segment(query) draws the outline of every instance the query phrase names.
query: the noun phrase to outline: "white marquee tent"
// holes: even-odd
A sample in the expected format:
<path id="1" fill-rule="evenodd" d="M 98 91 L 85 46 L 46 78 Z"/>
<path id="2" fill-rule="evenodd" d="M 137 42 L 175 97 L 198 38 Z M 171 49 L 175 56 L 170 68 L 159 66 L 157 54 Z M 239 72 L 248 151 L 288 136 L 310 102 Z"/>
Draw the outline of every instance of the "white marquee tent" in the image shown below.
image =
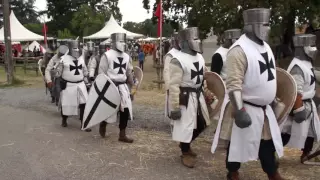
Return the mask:
<path id="1" fill-rule="evenodd" d="M 40 40 L 44 40 L 44 36 L 39 35 L 32 32 L 25 28 L 18 20 L 15 15 L 13 11 L 11 11 L 10 18 L 11 37 L 11 40 L 14 41 L 29 41 Z M 4 28 L 3 26 L 0 30 L 0 41 L 4 41 Z M 48 37 L 47 39 L 53 39 Z"/>
<path id="2" fill-rule="evenodd" d="M 27 46 L 23 49 L 33 51 L 35 47 L 37 49 L 38 49 L 44 53 L 45 53 L 45 48 L 38 43 L 37 41 L 33 41 L 30 45 Z"/>
<path id="3" fill-rule="evenodd" d="M 143 35 L 141 34 L 134 33 L 126 30 L 119 25 L 116 21 L 112 15 L 111 16 L 109 20 L 106 24 L 101 30 L 94 34 L 89 36 L 84 37 L 84 39 L 101 39 L 108 38 L 110 37 L 112 33 L 126 33 L 128 39 L 138 38 L 139 37 L 143 37 Z"/>

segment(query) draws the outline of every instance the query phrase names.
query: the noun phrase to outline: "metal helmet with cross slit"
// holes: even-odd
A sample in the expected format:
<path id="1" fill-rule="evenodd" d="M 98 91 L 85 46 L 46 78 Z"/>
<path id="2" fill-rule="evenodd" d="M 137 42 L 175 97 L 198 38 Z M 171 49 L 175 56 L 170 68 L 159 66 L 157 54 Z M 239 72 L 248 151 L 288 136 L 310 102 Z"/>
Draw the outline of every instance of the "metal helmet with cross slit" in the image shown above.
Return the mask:
<path id="1" fill-rule="evenodd" d="M 86 43 L 87 48 L 89 52 L 89 53 L 93 53 L 94 49 L 95 43 L 91 41 L 90 41 Z"/>
<path id="2" fill-rule="evenodd" d="M 294 45 L 297 51 L 298 51 L 299 48 L 303 48 L 303 51 L 305 55 L 306 55 L 313 60 L 315 59 L 317 54 L 316 39 L 316 35 L 310 34 L 301 34 L 299 35 L 295 35 L 293 38 Z"/>
<path id="3" fill-rule="evenodd" d="M 126 42 L 126 34 L 124 33 L 113 33 L 112 35 L 111 33 L 111 37 L 112 43 L 111 41 L 112 47 L 112 49 L 122 52 L 126 51 L 125 50 Z"/>
<path id="4" fill-rule="evenodd" d="M 266 8 L 253 8 L 255 9 L 250 9 L 243 11 L 244 25 L 244 29 L 246 32 L 250 32 L 254 34 L 257 38 L 263 41 L 268 41 L 268 37 L 270 29 L 269 23 L 270 19 L 271 10 Z"/>
<path id="5" fill-rule="evenodd" d="M 69 55 L 70 55 L 76 58 L 79 58 L 80 56 L 80 48 L 79 50 L 80 45 L 78 40 L 70 40 L 68 41 Z"/>
<path id="6" fill-rule="evenodd" d="M 171 40 L 171 47 L 179 50 L 181 49 L 179 45 L 179 37 L 178 32 L 174 32 L 172 35 Z"/>
<path id="7" fill-rule="evenodd" d="M 226 30 L 224 33 L 224 37 L 227 41 L 228 40 L 234 41 L 240 38 L 241 34 L 241 29 L 228 29 L 230 30 Z"/>
<path id="8" fill-rule="evenodd" d="M 179 30 L 178 36 L 179 34 L 179 39 L 181 50 L 184 52 L 188 52 L 193 51 L 193 55 L 195 53 L 201 53 L 203 52 L 202 45 L 201 41 L 199 37 L 199 32 L 198 27 L 192 27 L 184 29 L 180 31 Z"/>

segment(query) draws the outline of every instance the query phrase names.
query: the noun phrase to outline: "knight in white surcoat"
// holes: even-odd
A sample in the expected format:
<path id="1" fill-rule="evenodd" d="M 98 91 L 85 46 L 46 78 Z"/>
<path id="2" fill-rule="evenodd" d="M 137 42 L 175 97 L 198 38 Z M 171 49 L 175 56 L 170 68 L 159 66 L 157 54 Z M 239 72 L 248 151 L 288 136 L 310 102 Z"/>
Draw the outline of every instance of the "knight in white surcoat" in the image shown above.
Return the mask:
<path id="1" fill-rule="evenodd" d="M 80 109 L 80 116 L 81 124 L 83 121 L 83 116 L 86 102 L 88 98 L 88 94 L 84 80 L 87 81 L 88 72 L 84 62 L 79 60 L 79 40 L 71 40 L 67 42 L 69 51 L 67 55 L 62 56 L 60 61 L 56 69 L 56 77 L 61 77 L 61 98 L 60 102 L 62 119 L 62 127 L 67 127 L 67 120 L 69 116 L 78 115 L 78 109 Z M 88 129 L 85 131 L 89 132 L 92 130 Z"/>
<path id="2" fill-rule="evenodd" d="M 272 51 L 270 47 L 267 43 L 269 30 L 270 9 L 258 8 L 243 11 L 244 25 L 244 34 L 231 46 L 226 59 L 226 85 L 233 113 L 234 121 L 229 130 L 230 137 L 230 142 L 227 149 L 226 167 L 228 171 L 227 180 L 238 180 L 241 163 L 260 159 L 262 168 L 270 180 L 281 180 L 283 179 L 278 172 L 278 166 L 275 155 L 275 151 L 281 158 L 283 155 L 283 148 L 280 130 L 274 113 L 270 105 L 276 97 L 277 86 L 275 64 L 275 59 Z M 216 151 L 213 148 L 212 152 Z"/>
<path id="3" fill-rule="evenodd" d="M 295 57 L 291 62 L 289 66 L 287 71 L 292 75 L 296 82 L 297 88 L 297 95 L 295 103 L 291 113 L 281 127 L 282 127 L 282 134 L 283 144 L 289 147 L 293 148 L 302 149 L 301 163 L 307 163 L 308 157 L 312 150 L 314 142 L 320 142 L 320 123 L 317 111 L 317 108 L 313 100 L 316 93 L 316 80 L 313 67 L 313 61 L 316 57 L 317 53 L 316 42 L 316 36 L 311 34 L 304 34 L 300 35 L 294 35 L 293 40 L 295 47 Z"/>
<path id="4" fill-rule="evenodd" d="M 51 58 L 47 65 L 46 69 L 45 70 L 45 77 L 47 85 L 51 89 L 52 103 L 54 103 L 55 102 L 57 106 L 60 98 L 60 79 L 55 77 L 56 72 L 56 68 L 58 65 L 60 61 L 61 56 L 65 55 L 67 53 L 68 49 L 68 47 L 64 45 L 60 45 L 58 48 L 58 52 L 52 57 Z"/>
<path id="5" fill-rule="evenodd" d="M 103 73 L 109 77 L 118 88 L 121 98 L 119 113 L 120 118 L 119 127 L 120 131 L 118 140 L 122 142 L 128 143 L 132 143 L 133 139 L 128 138 L 126 135 L 126 131 L 129 115 L 132 121 L 132 104 L 130 96 L 130 91 L 128 87 L 127 83 L 133 84 L 132 75 L 131 73 L 133 68 L 130 62 L 130 56 L 125 52 L 126 34 L 124 33 L 112 33 L 111 36 L 112 44 L 112 48 L 108 51 L 103 54 L 100 61 L 99 70 L 99 74 Z M 101 137 L 105 137 L 106 131 L 106 127 L 107 123 L 112 123 L 116 122 L 118 113 L 113 116 L 107 119 L 107 120 L 100 123 L 99 132 Z"/>
<path id="6" fill-rule="evenodd" d="M 95 53 L 94 54 L 90 60 L 88 65 L 89 75 L 90 80 L 92 83 L 97 75 L 98 75 L 99 69 L 100 60 L 102 56 L 106 51 L 106 46 L 101 44 L 98 46 L 99 47 L 95 49 Z"/>
<path id="7" fill-rule="evenodd" d="M 182 153 L 181 160 L 182 164 L 187 167 L 192 168 L 195 166 L 197 154 L 192 151 L 190 145 L 210 123 L 209 115 L 203 93 L 204 72 L 205 64 L 204 59 L 200 53 L 202 53 L 202 46 L 199 37 L 199 32 L 197 27 L 192 27 L 179 31 L 179 39 L 181 50 L 181 52 L 175 54 L 169 63 L 167 73 L 170 75 L 165 75 L 166 84 L 168 85 L 169 95 L 167 99 L 170 108 L 169 111 L 173 126 L 172 139 L 180 143 L 180 148 Z"/>
<path id="8" fill-rule="evenodd" d="M 211 71 L 216 73 L 220 75 L 224 81 L 225 79 L 226 81 L 226 65 L 225 67 L 226 61 L 227 53 L 229 49 L 232 45 L 241 35 L 241 30 L 239 29 L 229 29 L 224 32 L 224 44 L 216 50 L 217 51 L 213 54 L 211 64 Z"/>
<path id="9" fill-rule="evenodd" d="M 169 66 L 172 59 L 178 54 L 179 54 L 181 49 L 179 45 L 178 32 L 176 32 L 172 35 L 171 40 L 171 47 L 172 47 L 170 51 L 164 56 L 164 61 L 163 78 L 165 83 L 166 95 L 166 100 L 169 96 L 169 85 L 166 83 L 169 83 L 170 75 L 169 70 Z M 166 117 L 170 117 L 170 108 L 168 103 L 166 103 L 165 111 L 165 115 Z M 167 99 L 166 102 L 169 102 Z"/>

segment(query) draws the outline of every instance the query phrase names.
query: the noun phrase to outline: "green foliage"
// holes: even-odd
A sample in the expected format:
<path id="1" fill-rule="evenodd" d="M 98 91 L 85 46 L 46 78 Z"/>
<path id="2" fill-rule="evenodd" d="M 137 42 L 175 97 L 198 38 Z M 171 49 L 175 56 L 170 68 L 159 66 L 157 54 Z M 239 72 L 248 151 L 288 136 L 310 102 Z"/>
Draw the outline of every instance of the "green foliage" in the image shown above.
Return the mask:
<path id="1" fill-rule="evenodd" d="M 29 30 L 37 34 L 43 34 L 42 32 L 43 24 L 37 23 L 27 23 L 29 24 L 24 24 L 24 28 L 25 27 Z"/>
<path id="2" fill-rule="evenodd" d="M 58 38 L 61 39 L 70 39 L 75 38 L 75 36 L 71 34 L 70 30 L 69 30 L 65 28 L 65 29 L 61 31 L 62 30 L 58 30 Z"/>
<path id="3" fill-rule="evenodd" d="M 272 11 L 271 16 L 271 23 L 272 29 L 271 36 L 277 40 L 275 41 L 280 41 L 284 43 L 290 43 L 292 35 L 294 35 L 295 26 L 295 22 L 302 23 L 311 22 L 319 15 L 320 9 L 320 0 L 249 0 L 245 1 L 227 0 L 163 0 L 163 7 L 164 11 L 172 15 L 165 18 L 178 20 L 180 22 L 186 22 L 190 26 L 196 26 L 200 28 L 201 32 L 201 37 L 204 38 L 212 30 L 218 37 L 226 30 L 232 28 L 242 28 L 243 24 L 242 13 L 245 9 L 261 7 L 270 7 Z M 145 9 L 150 9 L 149 0 L 142 0 Z M 153 7 L 154 12 L 158 0 Z"/>
<path id="4" fill-rule="evenodd" d="M 145 21 L 139 23 L 131 22 L 125 22 L 123 26 L 126 30 L 133 32 L 139 33 L 150 37 L 156 37 L 157 35 L 157 24 L 153 23 L 154 22 L 150 19 L 146 19 Z M 163 26 L 163 36 L 166 37 L 170 37 L 174 31 L 174 30 L 171 25 L 172 24 L 164 23 Z"/>
<path id="5" fill-rule="evenodd" d="M 78 11 L 73 14 L 73 18 L 71 22 L 72 27 L 75 31 L 77 29 L 79 33 L 80 36 L 87 36 L 92 34 L 98 31 L 102 28 L 103 28 L 104 24 L 105 15 L 99 12 L 96 12 L 86 4 L 83 4 Z"/>
<path id="6" fill-rule="evenodd" d="M 15 14 L 18 19 L 22 24 L 33 23 L 37 23 L 39 22 L 37 18 L 38 18 L 38 14 L 34 5 L 35 1 L 36 0 L 10 0 L 10 4 L 11 10 L 13 10 Z"/>
<path id="7" fill-rule="evenodd" d="M 68 29 L 76 36 L 81 36 L 86 35 L 91 32 L 93 32 L 100 27 L 100 21 L 106 22 L 110 16 L 111 12 L 114 16 L 116 20 L 121 21 L 122 16 L 118 7 L 118 0 L 47 0 L 48 9 L 46 12 L 49 18 L 53 18 L 51 23 L 53 25 L 51 29 L 53 34 L 57 35 L 59 30 L 64 29 Z M 84 13 L 88 13 L 89 17 L 86 18 L 85 22 L 81 22 L 80 18 L 84 16 L 80 12 Z M 94 22 L 90 22 L 89 19 L 93 19 Z M 82 27 L 86 27 L 86 29 L 78 29 Z"/>

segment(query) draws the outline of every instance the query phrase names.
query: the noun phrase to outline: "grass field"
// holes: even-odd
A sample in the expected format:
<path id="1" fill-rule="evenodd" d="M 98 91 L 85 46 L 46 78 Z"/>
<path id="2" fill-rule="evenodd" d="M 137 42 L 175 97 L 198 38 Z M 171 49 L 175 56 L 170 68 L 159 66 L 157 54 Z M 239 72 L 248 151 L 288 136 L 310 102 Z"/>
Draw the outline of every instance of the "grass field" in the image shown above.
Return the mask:
<path id="1" fill-rule="evenodd" d="M 152 57 L 153 56 L 148 56 L 144 65 L 144 78 L 141 86 L 135 97 L 135 99 L 136 103 L 154 106 L 164 106 L 165 95 L 163 90 L 158 90 L 158 85 L 152 82 L 157 79 L 157 76 L 156 69 L 151 66 L 153 66 Z M 17 67 L 16 70 L 15 75 L 16 80 L 17 78 L 17 83 L 12 86 L 19 86 L 40 87 L 38 88 L 43 87 L 44 89 L 44 84 L 43 79 L 40 72 L 38 76 L 37 76 L 35 71 L 30 71 L 32 70 L 26 71 L 26 75 L 21 67 Z M 4 68 L 5 67 L 0 67 L 0 88 L 11 87 L 6 85 L 6 74 Z M 134 67 L 138 65 L 138 61 L 134 61 L 133 63 Z"/>

